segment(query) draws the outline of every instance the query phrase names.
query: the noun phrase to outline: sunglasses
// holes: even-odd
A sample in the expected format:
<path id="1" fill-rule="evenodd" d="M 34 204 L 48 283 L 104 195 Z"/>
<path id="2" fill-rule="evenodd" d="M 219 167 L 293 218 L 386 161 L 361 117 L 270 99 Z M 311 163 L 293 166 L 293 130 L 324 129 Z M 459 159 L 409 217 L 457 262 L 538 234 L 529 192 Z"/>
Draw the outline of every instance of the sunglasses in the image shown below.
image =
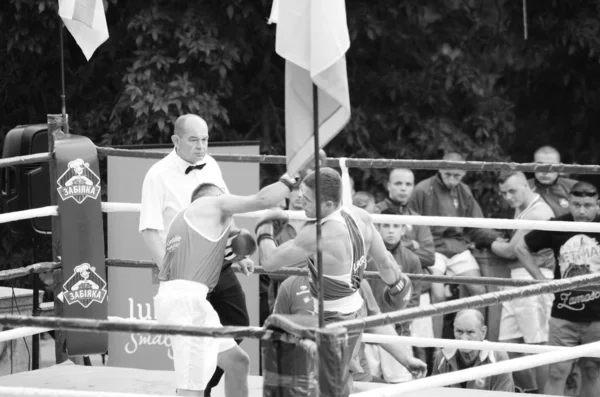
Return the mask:
<path id="1" fill-rule="evenodd" d="M 574 191 L 570 192 L 571 195 L 575 197 L 594 197 L 598 196 L 598 192 L 596 190 L 590 191 L 592 190 L 583 190 L 581 191 Z"/>

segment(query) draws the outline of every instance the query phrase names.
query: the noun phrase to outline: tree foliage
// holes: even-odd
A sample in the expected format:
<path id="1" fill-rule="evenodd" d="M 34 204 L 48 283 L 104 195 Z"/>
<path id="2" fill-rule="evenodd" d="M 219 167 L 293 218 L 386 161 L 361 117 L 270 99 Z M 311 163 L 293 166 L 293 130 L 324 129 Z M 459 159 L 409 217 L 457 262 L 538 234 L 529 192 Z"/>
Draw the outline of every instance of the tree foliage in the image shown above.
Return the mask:
<path id="1" fill-rule="evenodd" d="M 503 0 L 380 0 L 346 0 L 351 46 L 347 58 L 352 108 L 352 121 L 327 148 L 331 156 L 437 159 L 445 151 L 460 151 L 473 160 L 530 161 L 533 150 L 544 143 L 558 146 L 566 162 L 597 163 L 600 156 L 596 129 L 599 121 L 600 37 L 599 3 L 582 0 L 527 2 L 527 40 L 524 35 L 522 2 Z M 202 115 L 210 125 L 213 140 L 260 140 L 262 153 L 284 154 L 283 61 L 274 51 L 276 26 L 267 24 L 271 0 L 146 1 L 104 0 L 110 36 L 88 63 L 68 32 L 64 30 L 67 108 L 73 131 L 89 136 L 99 145 L 168 143 L 175 118 L 188 111 Z M 48 113 L 60 113 L 60 76 L 59 23 L 56 0 L 7 0 L 0 3 L 0 129 L 2 135 L 17 124 L 44 122 Z M 468 181 L 488 216 L 508 216 L 496 193 L 493 173 L 470 173 Z M 359 188 L 381 193 L 386 177 L 386 170 L 351 170 Z M 263 179 L 280 171 L 264 167 Z M 431 174 L 417 171 L 418 180 Z"/>

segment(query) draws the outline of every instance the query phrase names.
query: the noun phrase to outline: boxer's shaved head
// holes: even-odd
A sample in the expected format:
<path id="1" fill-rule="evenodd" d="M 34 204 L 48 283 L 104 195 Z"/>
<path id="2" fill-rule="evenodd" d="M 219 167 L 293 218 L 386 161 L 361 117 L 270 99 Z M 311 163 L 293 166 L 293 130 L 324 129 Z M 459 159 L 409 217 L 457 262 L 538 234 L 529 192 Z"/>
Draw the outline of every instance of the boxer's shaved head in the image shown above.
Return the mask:
<path id="1" fill-rule="evenodd" d="M 196 187 L 192 194 L 191 200 L 192 202 L 201 197 L 214 196 L 223 194 L 223 190 L 216 185 L 211 183 L 203 183 Z"/>

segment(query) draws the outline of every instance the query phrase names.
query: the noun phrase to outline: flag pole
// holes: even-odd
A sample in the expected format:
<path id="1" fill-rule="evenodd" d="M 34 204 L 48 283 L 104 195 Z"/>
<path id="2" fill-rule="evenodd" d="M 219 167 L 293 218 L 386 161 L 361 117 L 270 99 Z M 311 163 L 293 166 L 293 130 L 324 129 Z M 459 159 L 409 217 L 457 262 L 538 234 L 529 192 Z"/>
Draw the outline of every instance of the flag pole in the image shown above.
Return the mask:
<path id="1" fill-rule="evenodd" d="M 59 18 L 60 21 L 59 26 L 60 50 L 60 63 L 61 85 L 61 110 L 63 122 L 64 133 L 69 133 L 69 129 L 67 120 L 66 109 L 66 99 L 65 80 L 64 57 L 64 42 L 63 37 L 64 23 L 60 17 Z"/>
<path id="2" fill-rule="evenodd" d="M 318 102 L 318 88 L 314 83 L 312 84 L 313 98 L 313 118 L 314 140 L 315 192 L 316 212 L 316 262 L 318 281 L 318 324 L 320 328 L 324 328 L 324 295 L 323 272 L 321 241 L 321 213 L 320 174 L 319 170 L 320 166 L 319 161 L 320 156 L 319 155 L 320 148 L 319 143 L 319 125 Z"/>

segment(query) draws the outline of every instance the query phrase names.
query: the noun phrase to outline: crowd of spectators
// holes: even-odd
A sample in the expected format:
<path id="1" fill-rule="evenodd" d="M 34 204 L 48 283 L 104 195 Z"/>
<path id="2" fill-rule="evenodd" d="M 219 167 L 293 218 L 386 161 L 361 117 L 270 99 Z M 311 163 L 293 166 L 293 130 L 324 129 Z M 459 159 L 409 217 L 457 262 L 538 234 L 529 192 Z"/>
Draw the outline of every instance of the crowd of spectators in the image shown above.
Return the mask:
<path id="1" fill-rule="evenodd" d="M 510 231 L 476 228 L 380 223 L 377 227 L 389 251 L 405 273 L 462 276 L 485 276 L 488 264 L 479 263 L 478 259 L 483 251 L 499 259 L 495 265 L 506 266 L 512 279 L 556 279 L 592 272 L 600 261 L 599 237 L 592 233 L 576 233 L 518 230 Z M 570 346 L 600 340 L 600 294 L 588 291 L 565 291 L 558 294 L 519 299 L 503 304 L 497 334 L 500 342 Z M 353 191 L 353 204 L 371 213 L 389 214 L 483 218 L 484 214 L 469 187 L 463 182 L 466 172 L 458 169 L 442 169 L 429 178 L 416 182 L 414 173 L 408 169 L 392 169 L 386 187 L 388 195 L 379 203 L 369 191 Z M 529 180 L 522 172 L 503 172 L 498 175 L 498 191 L 507 205 L 514 210 L 514 219 L 598 222 L 598 193 L 593 185 L 567 178 L 557 173 L 537 172 Z M 407 348 L 397 351 L 386 346 L 365 344 L 361 350 L 365 370 L 371 373 L 370 381 L 397 383 L 428 375 L 451 372 L 517 357 L 520 354 L 477 350 L 422 348 Z M 583 359 L 460 383 L 453 386 L 474 389 L 588 397 L 600 394 L 598 379 L 599 367 L 596 359 Z M 492 323 L 489 311 L 484 308 L 477 310 L 464 310 L 453 316 L 437 316 L 424 318 L 396 326 L 393 331 L 396 335 L 439 338 L 446 337 L 475 341 L 485 341 Z M 291 306 L 289 297 L 305 290 L 297 279 L 284 281 L 285 293 L 276 294 L 282 279 L 271 279 L 263 285 L 268 292 L 269 314 L 276 306 L 278 313 L 293 314 L 303 305 Z M 442 302 L 456 297 L 450 284 L 415 282 L 408 308 Z M 369 308 L 366 313 L 375 313 L 392 309 L 386 308 L 380 293 L 384 289 L 380 280 L 369 280 Z M 538 163 L 559 164 L 559 151 L 545 145 L 535 152 L 533 160 Z M 466 285 L 460 296 L 474 296 L 488 292 L 485 285 Z M 299 225 L 290 225 L 280 230 L 279 239 L 293 238 L 293 232 Z M 448 153 L 443 160 L 464 161 L 464 157 L 456 153 Z M 293 193 L 289 201 L 289 208 L 297 209 Z M 444 323 L 449 324 L 449 332 L 443 333 Z M 389 329 L 370 331 L 389 333 Z M 373 269 L 374 264 L 368 263 L 367 270 Z"/>

